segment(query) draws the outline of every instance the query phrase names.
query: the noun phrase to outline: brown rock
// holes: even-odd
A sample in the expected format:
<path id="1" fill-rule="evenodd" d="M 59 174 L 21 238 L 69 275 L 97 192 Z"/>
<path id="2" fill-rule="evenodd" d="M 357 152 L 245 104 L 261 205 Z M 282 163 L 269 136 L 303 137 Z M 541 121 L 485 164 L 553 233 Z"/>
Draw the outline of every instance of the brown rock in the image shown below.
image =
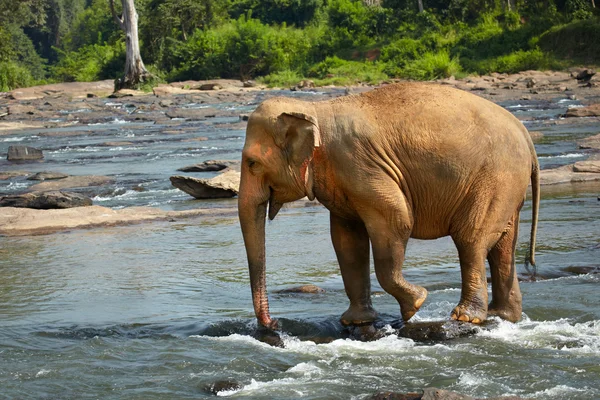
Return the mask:
<path id="1" fill-rule="evenodd" d="M 575 171 L 575 164 L 568 165 L 553 169 L 547 170 L 542 170 L 540 173 L 540 184 L 545 185 L 564 183 L 573 183 L 593 181 L 600 181 L 600 173 L 592 172 L 587 171 L 594 171 L 600 167 L 600 161 L 585 161 L 580 163 L 579 166 L 580 171 Z"/>
<path id="2" fill-rule="evenodd" d="M 582 149 L 593 149 L 600 150 L 600 134 L 593 136 L 578 141 L 579 147 Z"/>
<path id="3" fill-rule="evenodd" d="M 11 179 L 17 177 L 27 176 L 30 175 L 30 172 L 24 171 L 2 171 L 4 172 L 0 172 L 0 180 L 6 180 Z"/>
<path id="4" fill-rule="evenodd" d="M 220 90 L 223 88 L 220 84 L 214 83 L 205 83 L 191 88 L 193 89 L 205 91 L 212 90 Z"/>
<path id="5" fill-rule="evenodd" d="M 583 107 L 569 108 L 566 113 L 565 117 L 569 118 L 572 117 L 600 117 L 600 104 L 594 104 L 589 106 Z"/>
<path id="6" fill-rule="evenodd" d="M 587 161 L 582 161 L 576 162 L 573 166 L 573 171 L 576 173 L 600 173 L 600 161 L 593 161 L 589 160 Z"/>
<path id="7" fill-rule="evenodd" d="M 211 118 L 216 116 L 218 110 L 213 108 L 204 108 L 190 109 L 174 108 L 169 110 L 165 112 L 165 115 L 170 118 L 183 118 L 187 120 L 203 120 L 207 118 Z"/>
<path id="8" fill-rule="evenodd" d="M 44 209 L 63 209 L 77 207 L 88 206 L 92 206 L 92 200 L 89 198 L 80 194 L 58 191 L 48 191 L 50 192 L 34 193 L 29 193 L 18 195 L 5 196 L 0 198 L 0 207 L 14 207 L 21 208 Z"/>
<path id="9" fill-rule="evenodd" d="M 219 198 L 228 198 L 233 197 L 238 194 L 241 174 L 236 171 L 231 170 L 211 179 L 200 179 L 182 176 L 175 176 L 169 177 L 173 186 L 185 192 L 198 199 Z"/>
<path id="10" fill-rule="evenodd" d="M 40 160 L 44 158 L 42 151 L 38 149 L 32 147 L 26 146 L 9 146 L 8 150 L 7 159 L 9 161 L 27 161 Z"/>
<path id="11" fill-rule="evenodd" d="M 134 144 L 133 142 L 125 141 L 116 141 L 112 142 L 106 142 L 99 144 L 99 146 L 108 147 L 114 147 L 129 146 Z"/>
<path id="12" fill-rule="evenodd" d="M 71 176 L 59 180 L 45 181 L 30 187 L 29 190 L 32 192 L 38 191 L 43 192 L 43 191 L 60 190 L 70 188 L 74 188 L 94 186 L 101 186 L 113 182 L 112 178 L 105 176 Z"/>
<path id="13" fill-rule="evenodd" d="M 326 291 L 325 290 L 315 285 L 309 284 L 305 285 L 288 288 L 276 291 L 274 292 L 277 293 L 281 294 L 298 293 L 311 293 L 309 294 L 323 293 Z"/>

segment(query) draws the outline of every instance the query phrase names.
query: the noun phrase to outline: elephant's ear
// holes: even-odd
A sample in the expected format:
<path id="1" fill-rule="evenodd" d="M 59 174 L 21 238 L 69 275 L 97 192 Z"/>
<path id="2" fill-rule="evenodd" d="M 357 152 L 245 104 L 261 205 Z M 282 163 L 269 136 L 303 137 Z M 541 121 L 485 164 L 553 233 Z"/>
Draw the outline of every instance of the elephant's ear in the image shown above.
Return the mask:
<path id="1" fill-rule="evenodd" d="M 282 130 L 285 135 L 283 142 L 283 147 L 291 166 L 300 171 L 300 176 L 304 183 L 305 193 L 310 200 L 314 200 L 315 197 L 313 187 L 313 172 L 312 161 L 315 148 L 320 146 L 321 142 L 320 132 L 316 118 L 308 114 L 297 112 L 287 112 L 282 114 L 277 118 Z"/>

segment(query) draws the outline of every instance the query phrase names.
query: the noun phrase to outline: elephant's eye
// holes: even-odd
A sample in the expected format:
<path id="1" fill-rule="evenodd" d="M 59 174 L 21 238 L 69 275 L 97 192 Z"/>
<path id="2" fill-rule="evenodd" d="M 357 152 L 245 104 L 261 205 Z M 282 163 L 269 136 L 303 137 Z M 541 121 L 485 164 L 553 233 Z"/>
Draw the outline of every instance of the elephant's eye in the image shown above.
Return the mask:
<path id="1" fill-rule="evenodd" d="M 249 168 L 253 168 L 255 166 L 256 162 L 253 160 L 248 160 L 248 164 Z"/>

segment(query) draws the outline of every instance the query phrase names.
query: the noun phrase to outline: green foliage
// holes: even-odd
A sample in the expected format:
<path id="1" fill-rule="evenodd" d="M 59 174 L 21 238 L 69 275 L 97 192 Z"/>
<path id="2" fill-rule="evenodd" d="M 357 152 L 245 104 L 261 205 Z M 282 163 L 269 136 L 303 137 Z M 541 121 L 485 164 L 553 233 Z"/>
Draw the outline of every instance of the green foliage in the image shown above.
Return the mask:
<path id="1" fill-rule="evenodd" d="M 298 72 L 290 70 L 284 70 L 269 74 L 263 77 L 258 79 L 259 82 L 264 84 L 270 87 L 279 87 L 281 88 L 293 86 L 302 80 L 302 76 Z"/>
<path id="2" fill-rule="evenodd" d="M 550 56 L 539 49 L 534 49 L 527 51 L 519 50 L 509 54 L 473 63 L 469 65 L 470 69 L 480 74 L 487 74 L 492 72 L 507 73 L 514 73 L 526 70 L 541 70 L 558 69 L 562 65 Z"/>
<path id="3" fill-rule="evenodd" d="M 76 51 L 70 52 L 64 52 L 57 49 L 60 54 L 59 62 L 55 66 L 51 68 L 51 75 L 55 80 L 64 82 L 81 81 L 90 81 L 113 78 L 122 74 L 125 62 L 125 47 L 123 42 L 118 42 L 114 45 L 102 44 L 104 45 L 94 44 L 85 46 Z"/>
<path id="4" fill-rule="evenodd" d="M 29 86 L 33 84 L 34 80 L 27 68 L 12 61 L 0 61 L 0 92 L 9 91 L 16 88 Z"/>
<path id="5" fill-rule="evenodd" d="M 174 67 L 170 79 L 209 79 L 218 77 L 246 79 L 250 77 L 264 75 L 293 68 L 299 70 L 305 68 L 310 57 L 311 43 L 313 36 L 298 29 L 286 27 L 273 27 L 265 25 L 256 19 L 241 17 L 239 19 L 211 30 L 196 30 L 187 42 L 174 43 L 173 60 L 169 61 Z M 318 31 L 314 31 L 315 35 L 319 35 Z"/>
<path id="6" fill-rule="evenodd" d="M 405 78 L 419 80 L 430 80 L 455 76 L 461 72 L 461 66 L 457 57 L 452 58 L 447 50 L 441 50 L 437 52 L 427 52 L 421 57 L 407 64 L 401 71 L 399 76 Z"/>
<path id="7" fill-rule="evenodd" d="M 192 79 L 264 77 L 262 81 L 269 85 L 286 86 L 295 84 L 307 75 L 319 85 L 333 84 L 344 85 L 360 82 L 374 83 L 393 77 L 425 80 L 465 73 L 516 72 L 525 69 L 563 68 L 575 64 L 600 64 L 600 8 L 592 8 L 590 0 L 511 0 L 510 7 L 508 0 L 423 0 L 425 11 L 419 12 L 416 0 L 382 0 L 378 2 L 362 0 L 137 0 L 142 57 L 159 81 Z M 108 0 L 0 0 L 0 55 L 4 88 L 26 85 L 49 78 L 60 81 L 76 81 L 115 78 L 122 75 L 125 57 L 123 33 L 112 18 Z M 144 82 L 146 89 L 157 82 Z"/>

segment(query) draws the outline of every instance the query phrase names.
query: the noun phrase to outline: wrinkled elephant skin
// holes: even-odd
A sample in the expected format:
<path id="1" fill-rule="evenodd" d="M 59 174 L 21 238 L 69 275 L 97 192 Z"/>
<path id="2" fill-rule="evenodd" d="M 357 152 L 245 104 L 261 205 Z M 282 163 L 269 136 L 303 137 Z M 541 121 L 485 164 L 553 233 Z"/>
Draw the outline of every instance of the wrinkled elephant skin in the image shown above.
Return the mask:
<path id="1" fill-rule="evenodd" d="M 451 315 L 455 320 L 482 323 L 490 313 L 515 322 L 522 316 L 521 294 L 515 270 L 515 248 L 520 212 L 530 180 L 533 188 L 533 214 L 528 262 L 534 263 L 535 240 L 539 202 L 539 166 L 533 144 L 525 127 L 506 110 L 482 98 L 453 88 L 425 83 L 406 83 L 386 86 L 367 93 L 321 102 L 307 102 L 286 98 L 268 99 L 250 116 L 242 157 L 239 214 L 248 260 L 254 308 L 259 324 L 276 329 L 277 323 L 270 315 L 266 288 L 265 259 L 265 218 L 273 219 L 283 204 L 305 197 L 318 199 L 330 212 L 331 235 L 350 305 L 340 320 L 347 325 L 368 324 L 378 317 L 371 304 L 369 262 L 372 247 L 376 276 L 383 289 L 397 299 L 403 319 L 408 320 L 419 310 L 427 295 L 426 289 L 405 281 L 401 273 L 408 238 L 429 239 L 451 236 L 458 250 L 462 282 L 461 299 Z M 489 306 L 485 268 L 485 258 L 491 264 L 492 298 Z"/>

